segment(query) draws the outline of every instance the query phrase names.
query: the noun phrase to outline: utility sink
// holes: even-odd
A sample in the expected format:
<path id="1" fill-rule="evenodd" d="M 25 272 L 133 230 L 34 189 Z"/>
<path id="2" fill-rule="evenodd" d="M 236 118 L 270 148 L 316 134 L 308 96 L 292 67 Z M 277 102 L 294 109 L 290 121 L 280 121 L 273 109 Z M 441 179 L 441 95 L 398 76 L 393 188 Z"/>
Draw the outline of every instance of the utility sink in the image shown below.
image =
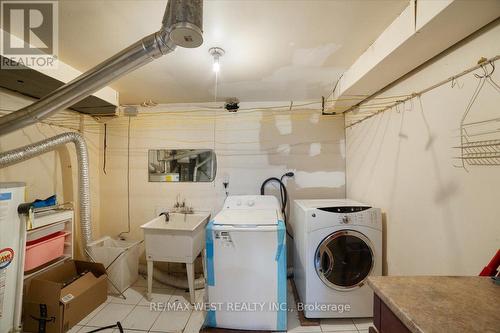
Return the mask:
<path id="1" fill-rule="evenodd" d="M 205 227 L 211 214 L 207 213 L 196 213 L 190 214 L 174 213 L 170 213 L 169 220 L 167 223 L 165 216 L 160 216 L 141 226 L 143 230 L 145 238 L 146 260 L 177 262 L 193 262 L 204 247 Z"/>
<path id="2" fill-rule="evenodd" d="M 194 303 L 194 261 L 204 248 L 205 244 L 205 228 L 211 214 L 207 212 L 197 212 L 192 214 L 174 213 L 170 213 L 168 222 L 166 217 L 162 215 L 141 226 L 144 234 L 146 257 L 148 269 L 148 296 L 150 296 L 152 287 L 153 263 L 155 261 L 186 263 L 186 267 L 188 276 L 188 281 L 191 297 L 191 302 Z"/>

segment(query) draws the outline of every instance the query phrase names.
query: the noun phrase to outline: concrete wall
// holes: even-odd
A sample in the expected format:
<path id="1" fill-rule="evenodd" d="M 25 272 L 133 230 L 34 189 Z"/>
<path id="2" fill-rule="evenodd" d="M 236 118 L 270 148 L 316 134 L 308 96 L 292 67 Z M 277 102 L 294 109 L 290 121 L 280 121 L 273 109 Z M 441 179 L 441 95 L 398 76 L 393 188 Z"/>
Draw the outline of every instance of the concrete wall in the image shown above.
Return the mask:
<path id="1" fill-rule="evenodd" d="M 470 74 L 455 81 L 453 88 L 450 82 L 405 104 L 360 123 L 346 131 L 347 155 L 347 196 L 382 208 L 385 213 L 385 272 L 392 275 L 416 275 L 429 274 L 458 275 L 477 275 L 497 250 L 500 243 L 500 206 L 498 200 L 500 193 L 500 166 L 470 166 L 467 170 L 460 168 L 461 162 L 453 157 L 460 156 L 460 149 L 453 148 L 460 144 L 460 120 L 479 80 Z M 496 22 L 405 78 L 383 93 L 380 97 L 413 93 L 475 65 L 480 57 L 489 58 L 500 54 L 500 24 Z M 475 121 L 500 117 L 500 93 L 491 85 L 486 83 L 470 111 L 468 121 Z M 493 79 L 500 83 L 500 71 L 493 73 Z M 493 136 L 500 140 L 498 122 Z"/>
<path id="2" fill-rule="evenodd" d="M 0 182 L 9 181 L 20 181 L 26 183 L 27 200 L 32 201 L 38 198 L 45 198 L 53 194 L 57 194 L 59 203 L 73 201 L 78 218 L 78 179 L 77 175 L 78 167 L 74 146 L 69 144 L 57 150 L 9 167 L 0 169 Z M 82 129 L 88 145 L 90 162 L 91 184 L 91 210 L 94 236 L 99 236 L 99 198 L 100 186 L 99 177 L 100 139 L 99 126 L 92 118 L 80 115 L 74 112 L 66 111 L 46 120 L 69 127 Z M 44 124 L 36 124 L 0 137 L 0 151 L 5 151 L 42 140 L 70 130 L 66 128 Z M 1 89 L 0 94 L 0 114 L 4 114 L 10 110 L 16 110 L 32 103 L 32 99 Z M 79 240 L 79 230 L 77 225 L 77 240 Z"/>

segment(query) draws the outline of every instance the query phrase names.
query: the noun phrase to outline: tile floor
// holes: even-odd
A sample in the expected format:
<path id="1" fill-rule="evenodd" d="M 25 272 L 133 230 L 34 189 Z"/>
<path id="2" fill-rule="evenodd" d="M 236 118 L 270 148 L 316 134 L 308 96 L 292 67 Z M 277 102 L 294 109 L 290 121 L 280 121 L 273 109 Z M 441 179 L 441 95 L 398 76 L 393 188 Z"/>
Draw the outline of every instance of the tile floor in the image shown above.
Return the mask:
<path id="1" fill-rule="evenodd" d="M 72 328 L 68 333 L 87 333 L 97 328 L 110 325 L 120 321 L 126 333 L 163 332 L 174 332 L 195 333 L 199 331 L 203 324 L 205 317 L 205 313 L 201 311 L 193 311 L 189 303 L 189 294 L 183 290 L 176 289 L 156 283 L 153 286 L 152 302 L 157 302 L 186 305 L 190 310 L 168 311 L 151 311 L 149 302 L 145 299 L 146 289 L 146 280 L 141 276 L 134 285 L 125 291 L 126 300 L 113 296 L 109 296 L 107 301 L 81 321 L 78 325 Z M 348 319 L 325 319 L 321 321 L 321 326 L 306 327 L 300 326 L 296 311 L 288 311 L 288 332 L 299 333 L 327 332 L 346 333 L 368 333 L 368 328 L 372 323 L 372 318 Z M 204 290 L 196 290 L 196 302 L 203 302 Z M 292 309 L 295 305 L 291 288 L 289 288 L 288 299 L 289 305 Z M 119 329 L 110 329 L 99 332 L 106 333 L 116 333 Z"/>

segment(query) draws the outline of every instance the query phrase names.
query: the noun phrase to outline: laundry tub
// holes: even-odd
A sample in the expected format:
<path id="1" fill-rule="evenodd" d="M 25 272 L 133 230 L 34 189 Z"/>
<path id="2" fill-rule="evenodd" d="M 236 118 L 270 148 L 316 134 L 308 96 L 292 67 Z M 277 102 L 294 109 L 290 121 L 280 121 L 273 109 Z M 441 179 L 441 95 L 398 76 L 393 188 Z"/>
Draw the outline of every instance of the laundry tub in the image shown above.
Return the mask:
<path id="1" fill-rule="evenodd" d="M 108 290 L 112 293 L 116 293 L 118 288 L 121 294 L 138 279 L 138 269 L 141 241 L 125 241 L 113 239 L 107 236 L 88 244 L 89 251 L 95 261 L 103 264 L 107 268 L 108 278 L 111 282 L 108 282 Z"/>

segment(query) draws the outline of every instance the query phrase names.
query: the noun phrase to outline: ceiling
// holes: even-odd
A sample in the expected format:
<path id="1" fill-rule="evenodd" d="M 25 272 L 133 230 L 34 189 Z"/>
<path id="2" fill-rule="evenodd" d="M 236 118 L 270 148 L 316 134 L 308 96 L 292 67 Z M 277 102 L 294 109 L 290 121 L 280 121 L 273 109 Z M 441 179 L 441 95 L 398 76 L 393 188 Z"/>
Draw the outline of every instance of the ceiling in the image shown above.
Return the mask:
<path id="1" fill-rule="evenodd" d="M 336 80 L 398 15 L 408 5 L 408 0 L 374 0 L 370 1 L 326 0 L 291 0 L 287 1 L 269 0 L 204 0 L 204 44 L 196 49 L 179 49 L 114 82 L 111 86 L 120 92 L 120 104 L 137 104 L 150 99 L 158 103 L 214 102 L 215 75 L 212 70 L 212 59 L 208 52 L 209 48 L 215 46 L 225 48 L 226 54 L 220 59 L 221 71 L 218 79 L 217 100 L 223 100 L 227 97 L 236 97 L 243 101 L 275 101 L 316 99 L 328 94 Z M 146 0 L 127 1 L 123 0 L 89 1 L 61 0 L 59 8 L 59 56 L 61 60 L 81 71 L 85 71 L 141 38 L 159 29 L 167 0 L 150 1 Z"/>

